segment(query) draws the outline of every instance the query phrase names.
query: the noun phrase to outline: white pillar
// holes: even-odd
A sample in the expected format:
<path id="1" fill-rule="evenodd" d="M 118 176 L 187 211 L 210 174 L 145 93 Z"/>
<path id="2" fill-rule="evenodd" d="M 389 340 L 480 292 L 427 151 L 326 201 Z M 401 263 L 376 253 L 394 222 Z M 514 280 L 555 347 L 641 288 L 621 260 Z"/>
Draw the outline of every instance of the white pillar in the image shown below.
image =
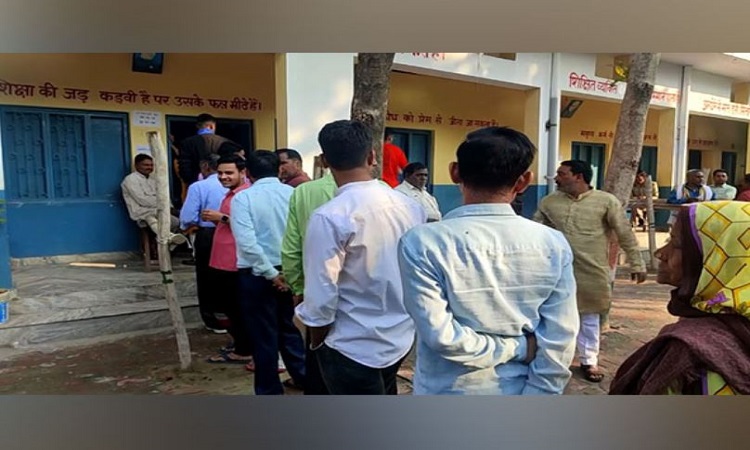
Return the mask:
<path id="1" fill-rule="evenodd" d="M 549 119 L 548 124 L 548 150 L 546 164 L 547 185 L 548 193 L 552 193 L 555 189 L 556 185 L 553 179 L 556 173 L 559 156 L 560 128 L 560 103 L 561 95 L 559 75 L 560 57 L 560 53 L 551 53 L 551 59 L 550 72 L 551 78 L 548 103 L 548 115 Z"/>
<path id="2" fill-rule="evenodd" d="M 349 119 L 353 92 L 355 53 L 288 53 L 276 55 L 276 101 L 277 105 L 276 140 L 277 148 L 287 147 L 299 151 L 303 158 L 303 168 L 312 177 L 314 157 L 320 154 L 317 136 L 323 125 L 334 120 Z"/>
<path id="3" fill-rule="evenodd" d="M 680 101 L 676 108 L 675 121 L 675 141 L 672 165 L 672 185 L 677 186 L 684 182 L 687 169 L 688 147 L 689 102 L 689 96 L 691 88 L 692 67 L 684 66 L 682 72 L 682 80 L 680 94 Z"/>

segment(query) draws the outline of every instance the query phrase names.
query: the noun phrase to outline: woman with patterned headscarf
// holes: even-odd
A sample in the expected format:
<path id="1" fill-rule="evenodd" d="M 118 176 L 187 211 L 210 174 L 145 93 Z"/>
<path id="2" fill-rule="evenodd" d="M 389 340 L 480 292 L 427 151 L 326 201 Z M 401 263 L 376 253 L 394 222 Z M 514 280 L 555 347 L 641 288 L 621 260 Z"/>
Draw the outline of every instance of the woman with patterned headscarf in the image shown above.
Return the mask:
<path id="1" fill-rule="evenodd" d="M 670 241 L 656 252 L 660 262 L 657 282 L 675 286 L 667 310 L 680 319 L 675 323 L 665 326 L 657 337 L 639 349 L 621 365 L 611 385 L 610 394 L 666 394 L 741 395 L 750 394 L 750 202 L 720 201 L 694 204 L 682 208 L 671 231 Z"/>

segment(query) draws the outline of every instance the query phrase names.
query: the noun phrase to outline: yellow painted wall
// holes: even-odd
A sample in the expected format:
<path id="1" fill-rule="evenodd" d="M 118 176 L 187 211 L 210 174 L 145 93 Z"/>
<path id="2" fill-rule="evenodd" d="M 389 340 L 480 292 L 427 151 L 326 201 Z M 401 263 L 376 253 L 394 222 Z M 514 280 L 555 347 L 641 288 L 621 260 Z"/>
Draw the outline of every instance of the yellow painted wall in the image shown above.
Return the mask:
<path id="1" fill-rule="evenodd" d="M 609 164 L 618 119 L 620 111 L 620 103 L 584 99 L 583 104 L 571 118 L 560 118 L 560 144 L 559 148 L 561 161 L 572 158 L 572 142 L 581 142 L 605 145 L 605 163 Z M 648 114 L 645 133 L 644 146 L 656 146 L 658 150 L 657 163 L 659 167 L 656 180 L 660 186 L 670 184 L 674 125 L 673 126 L 674 114 L 673 110 L 660 110 L 650 109 Z M 666 114 L 672 118 L 672 124 L 667 120 L 660 120 L 660 114 Z M 560 104 L 564 107 L 571 98 L 566 96 Z"/>
<path id="2" fill-rule="evenodd" d="M 0 54 L 0 80 L 15 84 L 30 84 L 36 86 L 34 97 L 23 98 L 0 93 L 0 104 L 48 107 L 119 112 L 152 111 L 161 113 L 161 127 L 135 127 L 130 119 L 131 149 L 135 154 L 137 147 L 148 145 L 146 131 L 159 131 L 166 139 L 166 115 L 196 116 L 205 112 L 220 118 L 249 119 L 254 121 L 255 144 L 257 148 L 275 148 L 274 135 L 275 102 L 274 87 L 274 54 L 165 54 L 163 74 L 136 73 L 131 71 L 132 53 L 113 54 Z M 172 96 L 168 105 L 158 105 L 150 98 L 150 104 L 143 104 L 141 96 L 135 103 L 104 102 L 100 97 L 99 90 L 121 92 L 146 90 L 150 95 Z M 260 110 L 252 111 L 213 108 L 206 99 L 224 99 L 230 101 L 237 96 L 260 101 Z M 63 88 L 90 89 L 87 103 L 63 98 Z M 188 97 L 196 94 L 204 100 L 204 106 L 187 105 L 177 106 L 174 97 L 181 96 Z M 49 81 L 58 88 L 56 98 L 40 96 L 40 86 Z"/>
<path id="3" fill-rule="evenodd" d="M 721 155 L 723 151 L 733 152 L 737 153 L 737 171 L 734 175 L 735 179 L 740 180 L 744 174 L 745 168 L 741 166 L 745 164 L 747 152 L 748 128 L 747 124 L 740 122 L 722 119 L 691 115 L 689 120 L 688 131 L 688 150 L 700 150 L 702 154 L 702 168 L 707 168 L 713 170 L 721 167 Z"/>
<path id="4" fill-rule="evenodd" d="M 448 172 L 449 163 L 455 160 L 455 153 L 458 146 L 469 132 L 487 125 L 494 120 L 496 125 L 508 126 L 530 134 L 536 133 L 536 129 L 530 130 L 525 129 L 526 122 L 533 122 L 525 117 L 528 94 L 523 91 L 473 83 L 405 73 L 395 72 L 391 74 L 391 83 L 388 109 L 390 114 L 385 126 L 392 127 L 433 131 L 432 184 L 452 184 Z M 451 118 L 463 120 L 461 124 L 455 123 L 451 126 Z M 403 115 L 413 115 L 413 121 L 406 120 Z M 439 114 L 442 123 L 437 123 Z M 397 121 L 393 116 L 398 115 Z M 430 116 L 429 123 L 426 116 Z"/>

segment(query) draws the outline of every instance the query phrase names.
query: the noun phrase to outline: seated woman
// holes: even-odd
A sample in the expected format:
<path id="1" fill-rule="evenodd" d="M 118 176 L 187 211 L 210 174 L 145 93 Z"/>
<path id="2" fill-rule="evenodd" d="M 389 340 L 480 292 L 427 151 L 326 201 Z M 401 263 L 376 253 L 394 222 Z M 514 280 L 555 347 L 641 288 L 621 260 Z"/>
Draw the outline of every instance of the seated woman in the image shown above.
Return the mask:
<path id="1" fill-rule="evenodd" d="M 657 283 L 674 285 L 667 311 L 680 318 L 676 323 L 665 326 L 657 337 L 639 349 L 622 364 L 611 384 L 609 395 L 628 394 L 739 395 L 750 394 L 750 202 L 719 201 L 692 204 L 682 208 L 671 231 L 670 241 L 656 252 L 660 262 Z"/>

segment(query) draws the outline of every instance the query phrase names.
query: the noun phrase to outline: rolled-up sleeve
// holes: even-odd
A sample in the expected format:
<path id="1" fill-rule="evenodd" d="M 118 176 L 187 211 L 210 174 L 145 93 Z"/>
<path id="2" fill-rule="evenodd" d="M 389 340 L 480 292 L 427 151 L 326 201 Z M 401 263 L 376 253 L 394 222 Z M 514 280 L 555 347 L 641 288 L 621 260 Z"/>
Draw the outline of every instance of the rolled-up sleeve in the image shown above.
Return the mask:
<path id="1" fill-rule="evenodd" d="M 525 360 L 527 349 L 525 336 L 509 337 L 480 333 L 458 322 L 451 311 L 440 285 L 440 277 L 429 260 L 410 240 L 411 233 L 407 233 L 400 241 L 398 253 L 402 282 L 405 307 L 415 323 L 420 339 L 431 349 L 445 359 L 471 367 L 482 369 L 489 368 L 514 360 Z"/>

